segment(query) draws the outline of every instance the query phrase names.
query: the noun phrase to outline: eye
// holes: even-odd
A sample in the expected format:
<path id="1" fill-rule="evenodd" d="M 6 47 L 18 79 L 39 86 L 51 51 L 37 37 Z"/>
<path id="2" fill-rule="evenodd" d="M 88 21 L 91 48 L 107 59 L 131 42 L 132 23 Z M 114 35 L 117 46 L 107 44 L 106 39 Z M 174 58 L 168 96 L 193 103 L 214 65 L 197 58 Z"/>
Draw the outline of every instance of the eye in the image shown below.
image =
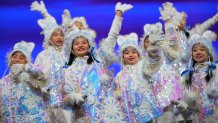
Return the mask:
<path id="1" fill-rule="evenodd" d="M 74 42 L 73 46 L 74 45 L 79 45 L 79 43 L 78 42 Z"/>
<path id="2" fill-rule="evenodd" d="M 133 54 L 138 53 L 136 51 L 132 51 Z"/>
<path id="3" fill-rule="evenodd" d="M 202 48 L 201 47 L 201 51 L 204 51 L 206 49 Z"/>
<path id="4" fill-rule="evenodd" d="M 125 55 L 126 53 L 126 55 L 130 53 L 128 52 L 124 52 Z"/>
<path id="5" fill-rule="evenodd" d="M 13 55 L 12 58 L 16 58 L 17 56 L 18 55 Z"/>

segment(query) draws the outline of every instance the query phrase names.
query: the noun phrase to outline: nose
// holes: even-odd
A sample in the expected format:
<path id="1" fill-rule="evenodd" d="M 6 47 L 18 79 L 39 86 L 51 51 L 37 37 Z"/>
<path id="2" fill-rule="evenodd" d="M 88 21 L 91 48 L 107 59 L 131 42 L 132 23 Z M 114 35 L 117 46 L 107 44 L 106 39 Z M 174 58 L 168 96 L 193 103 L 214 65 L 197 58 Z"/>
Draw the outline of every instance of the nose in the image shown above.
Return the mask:
<path id="1" fill-rule="evenodd" d="M 59 39 L 63 39 L 63 36 L 59 35 L 58 38 Z"/>
<path id="2" fill-rule="evenodd" d="M 196 55 L 201 55 L 201 53 L 202 52 L 198 51 L 197 50 Z"/>
<path id="3" fill-rule="evenodd" d="M 83 48 L 84 46 L 80 44 L 79 47 L 79 48 Z"/>
<path id="4" fill-rule="evenodd" d="M 18 58 L 16 58 L 13 60 L 15 64 L 16 64 L 20 63 L 20 59 Z"/>
<path id="5" fill-rule="evenodd" d="M 135 56 L 133 54 L 129 54 L 130 59 L 131 58 Z"/>

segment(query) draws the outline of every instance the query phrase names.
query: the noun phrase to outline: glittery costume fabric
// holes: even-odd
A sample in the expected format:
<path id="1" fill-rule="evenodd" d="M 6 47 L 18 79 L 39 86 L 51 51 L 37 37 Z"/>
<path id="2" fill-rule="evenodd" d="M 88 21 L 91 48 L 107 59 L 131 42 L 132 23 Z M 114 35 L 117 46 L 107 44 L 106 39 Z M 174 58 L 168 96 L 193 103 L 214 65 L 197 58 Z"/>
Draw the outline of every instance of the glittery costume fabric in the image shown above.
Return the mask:
<path id="1" fill-rule="evenodd" d="M 121 104 L 123 112 L 125 116 L 125 121 L 130 123 L 139 122 L 137 123 L 142 123 L 147 122 L 161 115 L 162 111 L 158 104 L 155 96 L 153 92 L 152 83 L 149 83 L 148 78 L 147 80 L 143 72 L 145 61 L 141 60 L 136 63 L 137 64 L 131 65 L 124 65 L 123 69 L 118 73 L 115 79 L 116 83 L 119 85 L 119 91 L 121 91 Z"/>
<path id="2" fill-rule="evenodd" d="M 29 69 L 30 69 L 29 73 L 24 72 L 18 75 L 18 79 L 11 74 L 11 73 L 3 77 L 0 81 L 0 105 L 1 105 L 0 109 L 0 113 L 2 120 L 1 122 L 4 123 L 48 123 L 48 118 L 45 109 L 44 101 L 43 101 L 41 92 L 40 91 L 39 86 L 37 85 L 40 81 L 42 84 L 47 81 L 45 80 L 37 80 L 32 78 L 34 77 L 30 77 L 27 81 L 21 81 L 22 79 L 22 75 L 27 74 L 38 76 L 42 76 L 41 72 L 39 72 L 43 69 L 37 65 L 29 65 Z"/>
<path id="3" fill-rule="evenodd" d="M 64 73 L 63 72 L 63 68 L 65 63 L 65 59 L 63 53 L 59 50 L 61 49 L 56 49 L 55 47 L 51 46 L 39 53 L 36 59 L 35 63 L 41 65 L 47 69 L 48 69 L 48 74 L 47 72 L 48 80 L 48 85 L 45 87 L 48 91 L 49 89 L 49 98 L 47 102 L 47 110 L 49 114 L 50 120 L 56 119 L 58 123 L 59 122 L 63 122 L 64 120 L 63 113 L 62 113 L 60 108 L 61 108 L 63 104 L 62 93 L 62 89 L 63 77 Z"/>
<path id="4" fill-rule="evenodd" d="M 113 92 L 113 77 L 109 75 L 111 78 L 111 80 L 104 82 L 99 81 L 104 74 L 108 74 L 106 70 L 108 66 L 116 60 L 116 56 L 113 51 L 116 44 L 116 40 L 120 30 L 122 21 L 122 17 L 115 16 L 113 23 L 107 38 L 102 40 L 101 45 L 99 49 L 95 49 L 91 52 L 94 62 L 87 64 L 88 56 L 78 57 L 75 59 L 71 66 L 68 67 L 65 72 L 65 82 L 64 89 L 67 94 L 70 94 L 75 92 L 85 94 L 88 96 L 84 104 L 78 107 L 74 110 L 76 114 L 75 118 L 77 123 L 83 122 L 87 122 L 85 123 L 92 122 L 123 122 L 123 116 L 121 112 L 119 103 L 116 98 Z"/>
<path id="5" fill-rule="evenodd" d="M 216 98 L 212 98 L 208 96 L 208 88 L 210 88 L 210 84 L 216 87 L 217 87 L 217 83 L 218 79 L 217 78 L 217 73 L 218 75 L 217 69 L 213 70 L 213 73 L 214 77 L 212 78 L 211 79 L 209 83 L 206 82 L 205 77 L 207 74 L 208 65 L 206 63 L 204 66 L 200 67 L 196 67 L 197 65 L 194 67 L 195 69 L 192 76 L 192 83 L 191 87 L 185 86 L 185 89 L 183 94 L 183 98 L 190 107 L 193 108 L 192 117 L 193 115 L 193 122 L 205 123 L 217 123 L 218 119 L 218 114 L 217 110 L 218 104 L 218 99 Z M 194 93 L 198 96 L 196 96 L 195 106 L 191 105 L 187 102 L 189 97 L 189 93 Z"/>

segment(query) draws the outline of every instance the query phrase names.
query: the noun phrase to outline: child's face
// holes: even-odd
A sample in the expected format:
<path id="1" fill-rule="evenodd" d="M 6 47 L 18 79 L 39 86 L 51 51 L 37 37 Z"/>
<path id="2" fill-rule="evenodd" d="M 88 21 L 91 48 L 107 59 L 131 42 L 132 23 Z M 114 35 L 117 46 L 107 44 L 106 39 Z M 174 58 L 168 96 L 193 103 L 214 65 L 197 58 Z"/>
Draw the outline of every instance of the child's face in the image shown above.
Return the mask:
<path id="1" fill-rule="evenodd" d="M 10 65 L 17 64 L 26 64 L 27 63 L 26 58 L 24 54 L 18 51 L 16 52 L 14 52 L 11 57 L 10 60 Z"/>
<path id="2" fill-rule="evenodd" d="M 61 30 L 55 30 L 52 34 L 50 39 L 53 45 L 58 47 L 63 46 L 63 41 L 64 39 L 63 34 Z"/>
<path id="3" fill-rule="evenodd" d="M 73 47 L 73 52 L 78 58 L 78 56 L 81 57 L 85 56 L 89 51 L 89 44 L 87 40 L 88 39 L 86 39 L 82 37 L 80 37 L 76 38 L 73 42 L 72 49 Z"/>
<path id="4" fill-rule="evenodd" d="M 126 49 L 123 51 L 123 57 L 124 63 L 129 65 L 133 65 L 137 63 L 139 59 L 139 55 L 137 50 L 134 48 L 130 47 Z"/>
<path id="5" fill-rule="evenodd" d="M 82 30 L 84 28 L 82 23 L 77 21 L 74 23 L 76 27 L 80 30 Z"/>
<path id="6" fill-rule="evenodd" d="M 147 50 L 150 44 L 149 38 L 145 38 L 144 42 L 144 46 L 145 50 Z"/>
<path id="7" fill-rule="evenodd" d="M 208 56 L 208 52 L 206 48 L 199 43 L 197 44 L 195 44 L 192 50 L 192 56 L 194 61 L 198 63 L 202 63 L 206 61 L 207 61 Z"/>

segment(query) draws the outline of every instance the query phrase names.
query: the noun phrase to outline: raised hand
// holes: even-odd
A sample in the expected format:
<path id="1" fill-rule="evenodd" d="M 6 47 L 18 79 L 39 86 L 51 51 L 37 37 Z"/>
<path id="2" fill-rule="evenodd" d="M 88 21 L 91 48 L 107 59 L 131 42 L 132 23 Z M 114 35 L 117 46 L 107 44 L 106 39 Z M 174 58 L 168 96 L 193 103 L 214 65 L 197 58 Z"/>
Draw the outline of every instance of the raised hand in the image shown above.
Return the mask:
<path id="1" fill-rule="evenodd" d="M 118 2 L 115 7 L 115 11 L 121 11 L 123 13 L 133 8 L 134 7 L 130 4 L 122 4 L 119 2 Z"/>

